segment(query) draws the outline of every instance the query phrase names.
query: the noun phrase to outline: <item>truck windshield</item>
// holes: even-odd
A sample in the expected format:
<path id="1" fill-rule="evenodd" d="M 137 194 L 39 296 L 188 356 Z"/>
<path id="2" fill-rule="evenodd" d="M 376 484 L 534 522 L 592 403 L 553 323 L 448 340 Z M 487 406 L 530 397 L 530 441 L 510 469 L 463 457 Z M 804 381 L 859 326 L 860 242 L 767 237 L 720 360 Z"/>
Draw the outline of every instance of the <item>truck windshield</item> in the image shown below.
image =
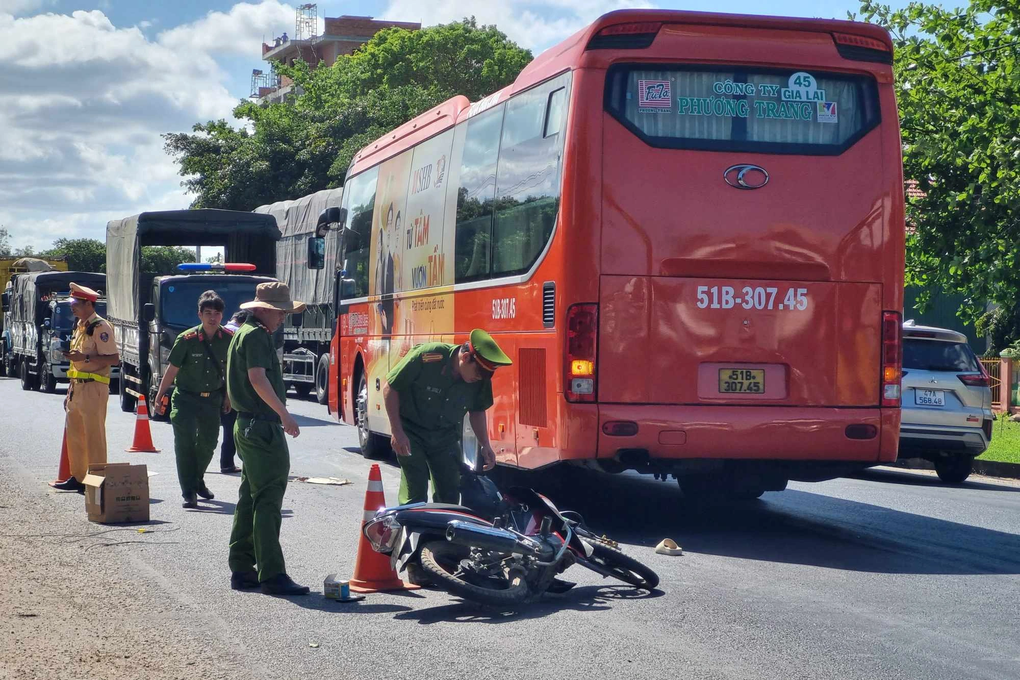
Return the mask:
<path id="1" fill-rule="evenodd" d="M 240 304 L 253 300 L 255 296 L 255 288 L 258 282 L 252 280 L 240 279 L 235 282 L 225 282 L 221 280 L 208 282 L 198 281 L 176 282 L 163 286 L 161 293 L 161 317 L 163 325 L 179 328 L 187 328 L 200 324 L 197 308 L 199 298 L 204 291 L 212 289 L 224 300 L 225 306 L 222 324 L 226 322 L 239 308 Z"/>
<path id="2" fill-rule="evenodd" d="M 54 308 L 52 316 L 52 326 L 54 330 L 65 331 L 71 331 L 74 327 L 76 321 L 68 301 L 57 304 Z M 98 315 L 105 318 L 106 312 L 106 304 L 103 300 L 96 303 L 95 310 Z"/>

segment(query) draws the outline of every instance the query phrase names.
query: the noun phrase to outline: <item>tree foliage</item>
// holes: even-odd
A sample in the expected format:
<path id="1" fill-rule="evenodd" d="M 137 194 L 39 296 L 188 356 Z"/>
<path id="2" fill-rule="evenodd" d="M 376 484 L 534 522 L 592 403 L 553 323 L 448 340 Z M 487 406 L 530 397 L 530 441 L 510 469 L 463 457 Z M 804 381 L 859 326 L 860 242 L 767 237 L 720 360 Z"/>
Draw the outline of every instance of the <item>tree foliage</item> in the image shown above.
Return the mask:
<path id="1" fill-rule="evenodd" d="M 1004 0 L 972 0 L 966 8 L 951 9 L 915 2 L 895 12 L 873 0 L 862 0 L 863 19 L 885 26 L 894 37 L 896 86 L 903 144 L 905 179 L 916 181 L 923 197 L 908 200 L 908 219 L 917 229 L 908 239 L 906 283 L 922 286 L 929 292 L 939 289 L 962 292 L 968 301 L 960 313 L 967 322 L 982 319 L 989 301 L 1000 307 L 999 320 L 1013 327 L 999 334 L 1001 341 L 1020 337 L 1016 311 L 1020 302 L 1020 70 L 1020 5 Z"/>
<path id="2" fill-rule="evenodd" d="M 474 101 L 511 83 L 533 57 L 492 26 L 478 26 L 474 19 L 413 31 L 394 28 L 381 31 L 353 55 L 340 57 L 332 67 L 311 68 L 302 62 L 278 70 L 295 81 L 295 96 L 288 102 L 263 106 L 243 101 L 233 114 L 246 125 L 235 129 L 223 120 L 194 125 L 193 133 L 164 134 L 165 150 L 179 162 L 184 187 L 196 197 L 191 207 L 248 210 L 277 200 L 292 199 L 323 189 L 342 185 L 350 161 L 360 148 L 410 119 L 459 93 Z"/>
<path id="3" fill-rule="evenodd" d="M 106 272 L 106 247 L 104 242 L 95 239 L 85 238 L 72 239 L 60 238 L 53 242 L 53 247 L 40 253 L 39 257 L 45 258 L 60 257 L 66 257 L 69 271 L 95 272 Z"/>

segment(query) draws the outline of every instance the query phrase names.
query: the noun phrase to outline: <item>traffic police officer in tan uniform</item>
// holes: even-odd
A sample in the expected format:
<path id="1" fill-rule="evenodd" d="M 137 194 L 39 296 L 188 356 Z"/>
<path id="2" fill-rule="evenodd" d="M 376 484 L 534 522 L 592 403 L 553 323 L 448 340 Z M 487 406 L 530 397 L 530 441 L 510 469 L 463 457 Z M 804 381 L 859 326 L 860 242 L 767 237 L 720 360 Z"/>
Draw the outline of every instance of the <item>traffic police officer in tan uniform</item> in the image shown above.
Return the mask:
<path id="1" fill-rule="evenodd" d="M 462 428 L 465 414 L 470 412 L 470 423 L 479 443 L 479 451 L 485 471 L 494 468 L 495 456 L 488 439 L 485 411 L 493 404 L 491 378 L 498 367 L 511 365 L 512 361 L 485 330 L 475 329 L 465 344 L 429 343 L 413 347 L 388 374 L 383 391 L 385 406 L 392 432 L 391 442 L 402 471 L 398 502 L 402 504 L 426 501 L 430 475 L 432 480 L 434 503 L 459 503 Z"/>
<path id="2" fill-rule="evenodd" d="M 111 367 L 120 363 L 112 326 L 95 313 L 95 304 L 99 297 L 97 291 L 71 282 L 71 309 L 77 320 L 71 339 L 71 350 L 63 355 L 71 361 L 68 373 L 70 384 L 65 402 L 67 449 L 71 478 L 53 487 L 64 490 L 84 491 L 83 481 L 90 465 L 107 463 L 106 421 Z"/>

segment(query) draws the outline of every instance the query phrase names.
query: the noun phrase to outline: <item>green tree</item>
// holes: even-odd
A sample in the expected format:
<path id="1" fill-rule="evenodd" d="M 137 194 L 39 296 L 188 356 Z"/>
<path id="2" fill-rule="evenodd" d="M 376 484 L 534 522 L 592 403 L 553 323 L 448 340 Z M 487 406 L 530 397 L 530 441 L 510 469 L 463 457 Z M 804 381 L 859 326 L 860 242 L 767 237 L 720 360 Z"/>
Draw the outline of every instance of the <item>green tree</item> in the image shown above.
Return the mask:
<path id="1" fill-rule="evenodd" d="M 0 226 L 0 257 L 10 257 L 12 253 L 9 231 L 6 227 Z"/>
<path id="2" fill-rule="evenodd" d="M 191 248 L 172 246 L 143 246 L 141 250 L 141 272 L 149 274 L 162 275 L 180 274 L 176 266 L 182 263 L 195 262 L 195 251 Z"/>
<path id="3" fill-rule="evenodd" d="M 1020 339 L 1020 219 L 1020 66 L 1020 6 L 1008 0 L 972 0 L 966 8 L 948 9 L 915 1 L 897 12 L 873 0 L 862 0 L 862 18 L 886 27 L 894 38 L 896 50 L 894 64 L 906 179 L 916 181 L 924 197 L 910 199 L 907 208 L 909 222 L 917 229 L 908 239 L 906 281 L 932 291 L 939 289 L 962 292 L 968 300 L 959 314 L 967 321 L 983 320 L 978 331 L 998 324 L 998 343 Z M 1002 311 L 991 317 L 984 315 L 988 301 L 997 304 Z"/>
<path id="4" fill-rule="evenodd" d="M 106 247 L 104 242 L 96 239 L 84 238 L 73 239 L 59 238 L 53 242 L 53 247 L 38 254 L 39 257 L 66 257 L 69 271 L 95 272 L 106 272 Z"/>
<path id="5" fill-rule="evenodd" d="M 261 106 L 245 101 L 236 108 L 233 115 L 247 124 L 238 130 L 221 120 L 194 125 L 192 133 L 164 134 L 165 150 L 178 161 L 183 186 L 196 197 L 191 207 L 251 210 L 261 204 L 298 197 L 342 184 L 350 161 L 360 148 L 406 121 L 459 93 L 474 101 L 513 82 L 533 57 L 492 26 L 478 26 L 474 19 L 414 31 L 392 28 L 380 32 L 354 54 L 342 57 L 331 67 L 313 69 L 301 62 L 278 70 L 295 81 L 298 94 L 289 103 Z"/>

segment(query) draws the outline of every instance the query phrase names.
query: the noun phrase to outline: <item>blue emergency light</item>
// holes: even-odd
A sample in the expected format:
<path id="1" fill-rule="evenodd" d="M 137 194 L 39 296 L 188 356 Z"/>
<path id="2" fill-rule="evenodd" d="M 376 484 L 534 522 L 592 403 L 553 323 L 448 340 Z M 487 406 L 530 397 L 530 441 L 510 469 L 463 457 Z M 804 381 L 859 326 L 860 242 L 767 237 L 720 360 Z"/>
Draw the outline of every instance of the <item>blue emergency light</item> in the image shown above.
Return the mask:
<path id="1" fill-rule="evenodd" d="M 256 270 L 256 265 L 248 263 L 182 263 L 177 266 L 179 270 L 187 272 L 202 272 L 206 271 L 225 272 L 250 272 Z"/>

